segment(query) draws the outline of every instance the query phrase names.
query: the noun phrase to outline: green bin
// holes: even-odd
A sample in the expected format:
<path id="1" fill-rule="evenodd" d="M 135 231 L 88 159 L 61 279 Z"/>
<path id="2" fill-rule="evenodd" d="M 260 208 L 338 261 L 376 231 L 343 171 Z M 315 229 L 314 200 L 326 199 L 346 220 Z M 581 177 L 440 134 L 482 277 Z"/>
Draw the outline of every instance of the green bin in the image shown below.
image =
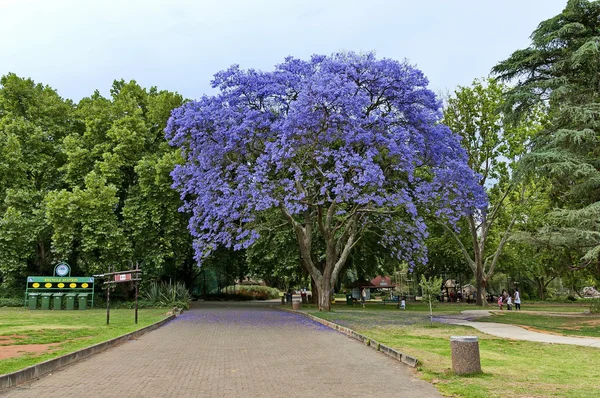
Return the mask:
<path id="1" fill-rule="evenodd" d="M 29 293 L 28 298 L 28 308 L 29 310 L 33 310 L 37 309 L 37 304 L 39 293 Z"/>
<path id="2" fill-rule="evenodd" d="M 41 305 L 41 309 L 44 310 L 50 310 L 50 303 L 52 294 L 50 293 L 42 293 L 41 296 L 42 296 Z"/>
<path id="3" fill-rule="evenodd" d="M 62 298 L 64 295 L 64 293 L 55 293 L 52 295 L 53 299 L 53 309 L 56 310 L 62 310 Z"/>
<path id="4" fill-rule="evenodd" d="M 347 305 L 353 305 L 353 299 L 351 294 L 346 294 L 346 299 Z"/>
<path id="5" fill-rule="evenodd" d="M 87 307 L 87 301 L 88 293 L 82 293 L 78 295 L 78 300 L 79 310 L 85 310 Z"/>
<path id="6" fill-rule="evenodd" d="M 66 310 L 74 310 L 75 302 L 75 297 L 78 295 L 74 293 L 70 293 L 66 295 Z"/>

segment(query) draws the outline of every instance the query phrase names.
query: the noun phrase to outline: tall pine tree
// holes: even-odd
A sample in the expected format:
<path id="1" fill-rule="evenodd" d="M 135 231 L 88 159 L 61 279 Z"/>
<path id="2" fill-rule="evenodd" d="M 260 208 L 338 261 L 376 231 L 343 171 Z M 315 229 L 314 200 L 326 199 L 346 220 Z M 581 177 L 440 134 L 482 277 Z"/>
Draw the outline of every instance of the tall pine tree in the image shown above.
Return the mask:
<path id="1" fill-rule="evenodd" d="M 541 23 L 531 36 L 532 43 L 528 48 L 516 51 L 510 57 L 493 68 L 493 72 L 502 80 L 515 82 L 515 86 L 508 94 L 507 107 L 515 118 L 523 117 L 535 106 L 543 105 L 547 108 L 548 118 L 544 131 L 533 141 L 533 152 L 522 161 L 526 170 L 550 176 L 552 183 L 552 197 L 555 209 L 547 215 L 547 224 L 540 232 L 540 236 L 549 245 L 578 250 L 581 255 L 578 264 L 573 264 L 574 268 L 593 267 L 600 271 L 600 33 L 600 1 L 570 0 L 562 13 Z"/>

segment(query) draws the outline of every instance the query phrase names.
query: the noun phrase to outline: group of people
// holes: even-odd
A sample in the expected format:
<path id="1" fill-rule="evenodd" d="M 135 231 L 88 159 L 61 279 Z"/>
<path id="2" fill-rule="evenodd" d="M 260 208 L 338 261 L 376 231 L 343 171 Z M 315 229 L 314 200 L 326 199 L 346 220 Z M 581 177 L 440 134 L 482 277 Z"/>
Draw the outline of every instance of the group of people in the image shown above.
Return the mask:
<path id="1" fill-rule="evenodd" d="M 497 302 L 500 310 L 502 310 L 504 305 L 506 305 L 508 310 L 512 310 L 513 302 L 515 306 L 515 310 L 521 310 L 521 304 L 520 293 L 517 287 L 511 295 L 506 289 L 503 289 L 502 294 L 498 296 L 498 300 Z"/>

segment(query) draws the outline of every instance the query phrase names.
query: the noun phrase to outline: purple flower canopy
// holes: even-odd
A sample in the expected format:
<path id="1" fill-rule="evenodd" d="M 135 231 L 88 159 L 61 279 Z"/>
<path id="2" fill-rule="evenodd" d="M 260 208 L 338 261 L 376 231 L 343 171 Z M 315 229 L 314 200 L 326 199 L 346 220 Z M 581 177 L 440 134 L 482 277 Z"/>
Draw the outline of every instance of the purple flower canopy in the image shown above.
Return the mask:
<path id="1" fill-rule="evenodd" d="M 259 237 L 254 221 L 260 212 L 279 209 L 295 216 L 327 209 L 335 202 L 335 218 L 359 215 L 361 225 L 376 225 L 383 233 L 382 243 L 393 251 L 399 259 L 426 261 L 422 242 L 426 235 L 426 226 L 420 213 L 425 209 L 454 223 L 464 214 L 485 207 L 487 199 L 467 161 L 459 136 L 440 123 L 441 105 L 434 93 L 426 88 L 428 82 L 421 71 L 404 62 L 376 58 L 374 54 L 339 53 L 331 56 L 314 55 L 308 62 L 290 57 L 272 71 L 240 70 L 237 65 L 216 74 L 212 83 L 221 93 L 188 103 L 173 111 L 165 132 L 172 146 L 181 147 L 186 163 L 173 170 L 174 186 L 180 190 L 184 204 L 182 211 L 191 211 L 190 231 L 195 238 L 196 257 L 200 261 L 219 244 L 238 249 L 248 247 Z"/>

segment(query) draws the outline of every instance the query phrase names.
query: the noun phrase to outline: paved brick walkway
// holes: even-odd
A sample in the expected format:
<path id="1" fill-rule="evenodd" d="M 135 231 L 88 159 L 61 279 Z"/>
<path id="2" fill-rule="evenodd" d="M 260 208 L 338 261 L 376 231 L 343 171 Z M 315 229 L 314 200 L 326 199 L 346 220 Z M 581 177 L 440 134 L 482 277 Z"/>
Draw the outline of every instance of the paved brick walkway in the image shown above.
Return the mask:
<path id="1" fill-rule="evenodd" d="M 409 368 L 353 340 L 298 315 L 269 308 L 263 304 L 199 303 L 198 308 L 186 312 L 170 323 L 135 340 L 113 348 L 30 383 L 1 393 L 2 397 L 174 397 L 374 397 L 440 397 L 434 387 L 414 376 Z"/>

